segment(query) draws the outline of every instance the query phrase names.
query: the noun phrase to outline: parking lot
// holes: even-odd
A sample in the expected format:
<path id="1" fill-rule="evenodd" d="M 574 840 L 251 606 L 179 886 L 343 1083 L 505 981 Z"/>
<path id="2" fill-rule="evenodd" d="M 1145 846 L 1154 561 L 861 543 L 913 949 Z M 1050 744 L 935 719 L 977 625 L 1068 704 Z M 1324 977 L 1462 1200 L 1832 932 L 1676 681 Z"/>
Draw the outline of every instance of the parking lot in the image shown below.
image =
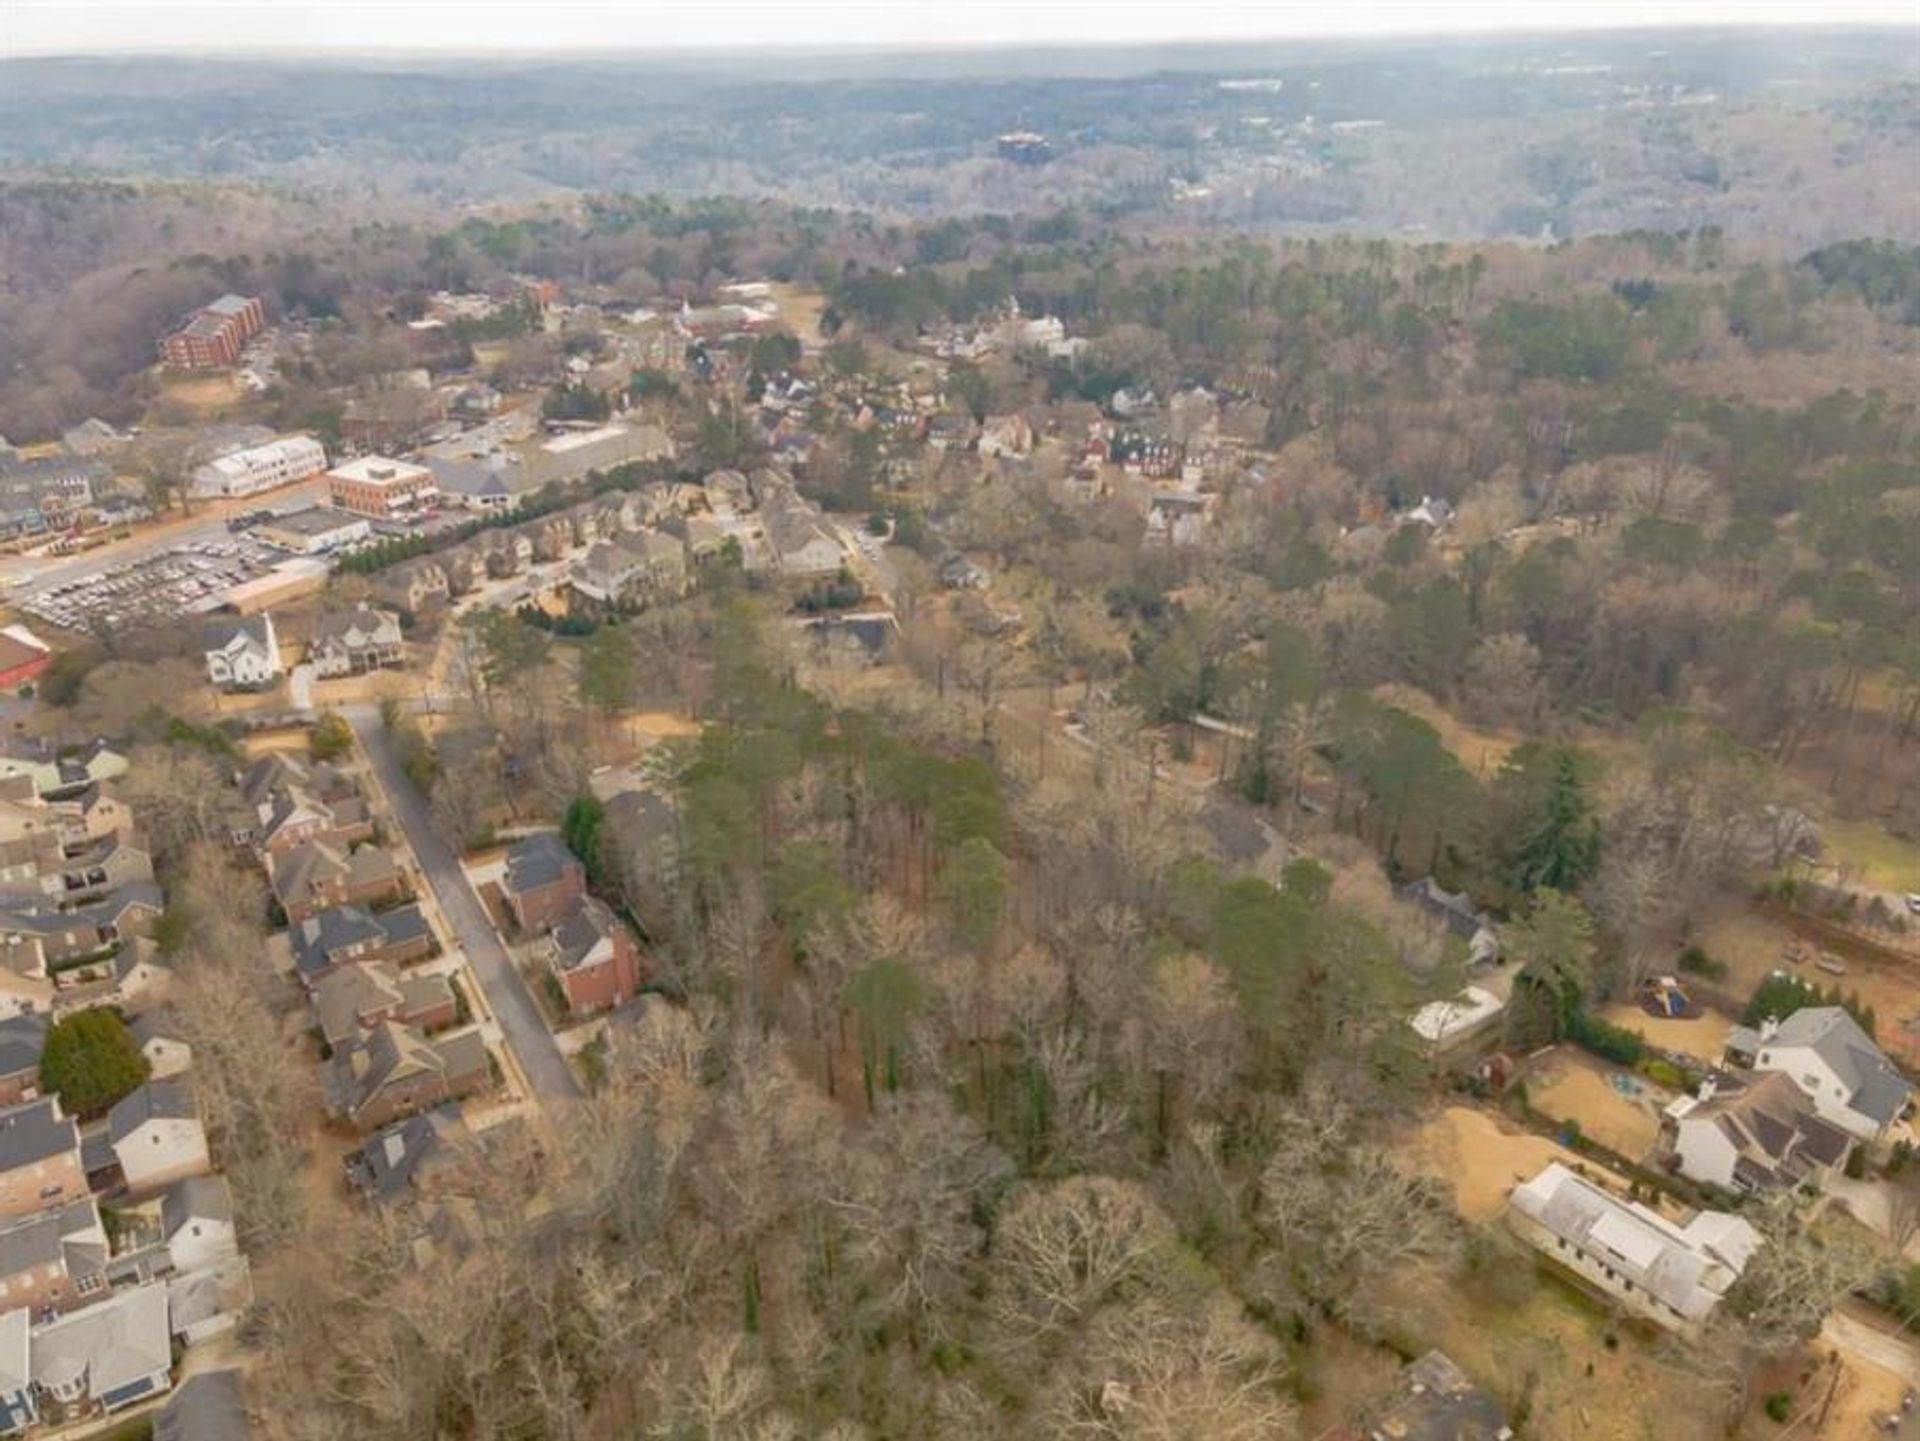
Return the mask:
<path id="1" fill-rule="evenodd" d="M 82 632 L 139 624 L 157 624 L 218 608 L 231 586 L 257 576 L 282 556 L 281 552 L 245 536 L 184 541 L 165 550 L 102 569 L 93 574 L 67 579 L 18 601 L 27 615 L 63 630 Z"/>

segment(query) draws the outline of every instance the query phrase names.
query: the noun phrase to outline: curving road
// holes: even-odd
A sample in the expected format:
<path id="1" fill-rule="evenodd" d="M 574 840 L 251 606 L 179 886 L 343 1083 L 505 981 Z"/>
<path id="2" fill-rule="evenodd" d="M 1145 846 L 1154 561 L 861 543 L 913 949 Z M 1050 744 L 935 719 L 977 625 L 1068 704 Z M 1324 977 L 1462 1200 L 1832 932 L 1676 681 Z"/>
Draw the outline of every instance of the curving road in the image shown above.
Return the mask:
<path id="1" fill-rule="evenodd" d="M 343 709 L 369 759 L 392 811 L 433 891 L 441 913 L 462 950 L 533 1093 L 539 1102 L 576 1098 L 584 1094 L 579 1081 L 560 1050 L 459 863 L 458 857 L 433 829 L 425 801 L 402 770 L 388 734 L 373 707 L 356 706 Z"/>

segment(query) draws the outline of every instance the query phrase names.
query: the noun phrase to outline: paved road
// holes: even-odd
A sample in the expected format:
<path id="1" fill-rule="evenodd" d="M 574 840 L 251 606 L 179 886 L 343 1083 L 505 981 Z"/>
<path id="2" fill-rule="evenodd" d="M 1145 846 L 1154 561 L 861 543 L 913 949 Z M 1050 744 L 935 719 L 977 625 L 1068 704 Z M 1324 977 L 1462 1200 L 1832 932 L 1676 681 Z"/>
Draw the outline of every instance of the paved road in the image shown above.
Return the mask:
<path id="1" fill-rule="evenodd" d="M 434 832 L 424 800 L 402 771 L 388 734 L 372 707 L 349 707 L 343 712 L 352 725 L 437 900 L 441 912 L 452 929 L 536 1098 L 542 1101 L 579 1097 L 583 1090 L 549 1030 L 451 848 Z"/>

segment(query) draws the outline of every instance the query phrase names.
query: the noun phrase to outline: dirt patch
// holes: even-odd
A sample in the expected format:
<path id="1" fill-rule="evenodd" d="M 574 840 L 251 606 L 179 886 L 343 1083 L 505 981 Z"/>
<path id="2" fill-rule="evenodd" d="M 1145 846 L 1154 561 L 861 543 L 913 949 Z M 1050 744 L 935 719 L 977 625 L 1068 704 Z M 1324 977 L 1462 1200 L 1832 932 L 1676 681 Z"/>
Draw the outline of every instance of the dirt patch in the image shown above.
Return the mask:
<path id="1" fill-rule="evenodd" d="M 1429 1118 L 1416 1133 L 1405 1153 L 1413 1170 L 1444 1180 L 1453 1187 L 1456 1209 L 1469 1221 L 1487 1221 L 1502 1215 L 1512 1186 L 1530 1178 L 1554 1160 L 1573 1165 L 1581 1162 L 1581 1157 L 1545 1138 L 1511 1127 L 1490 1113 L 1465 1106 L 1448 1106 Z"/>
<path id="2" fill-rule="evenodd" d="M 309 729 L 302 727 L 288 727 L 274 730 L 254 732 L 243 737 L 240 748 L 250 759 L 269 754 L 298 754 L 305 756 L 311 745 Z"/>
<path id="3" fill-rule="evenodd" d="M 1693 1057 L 1707 1064 L 1717 1064 L 1724 1050 L 1726 1038 L 1734 1023 L 1729 1018 L 1711 1009 L 1706 1009 L 1696 1018 L 1686 1019 L 1654 1017 L 1637 1005 L 1622 1002 L 1608 1005 L 1601 1014 L 1610 1023 L 1636 1031 L 1652 1046 Z"/>
<path id="4" fill-rule="evenodd" d="M 1529 1098 L 1537 1109 L 1560 1120 L 1576 1122 L 1585 1135 L 1630 1159 L 1641 1160 L 1658 1140 L 1660 1108 L 1673 1098 L 1632 1073 L 1606 1065 L 1583 1053 L 1562 1046 L 1531 1067 L 1525 1077 Z M 1633 1094 L 1622 1094 L 1623 1086 Z"/>
<path id="5" fill-rule="evenodd" d="M 627 723 L 636 735 L 650 744 L 666 740 L 700 736 L 703 728 L 700 722 L 682 715 L 666 712 L 650 711 L 635 713 L 627 718 Z"/>
<path id="6" fill-rule="evenodd" d="M 167 376 L 162 382 L 162 396 L 165 401 L 183 405 L 203 413 L 217 410 L 236 404 L 245 394 L 230 373 Z"/>

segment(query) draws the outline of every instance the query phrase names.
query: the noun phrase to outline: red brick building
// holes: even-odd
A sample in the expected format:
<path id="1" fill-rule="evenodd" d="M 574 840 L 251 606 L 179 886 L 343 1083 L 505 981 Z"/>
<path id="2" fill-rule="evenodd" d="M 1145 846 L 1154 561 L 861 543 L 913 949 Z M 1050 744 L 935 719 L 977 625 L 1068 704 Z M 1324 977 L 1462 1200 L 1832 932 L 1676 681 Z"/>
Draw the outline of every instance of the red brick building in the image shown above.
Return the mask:
<path id="1" fill-rule="evenodd" d="M 546 932 L 560 922 L 585 893 L 585 876 L 583 867 L 557 835 L 546 831 L 519 839 L 509 849 L 500 891 L 520 931 L 528 933 Z"/>
<path id="2" fill-rule="evenodd" d="M 177 369 L 209 369 L 236 366 L 247 341 L 266 325 L 262 299 L 228 294 L 195 311 L 180 328 L 163 338 L 158 345 L 163 364 Z"/>
<path id="3" fill-rule="evenodd" d="M 612 1008 L 631 998 L 640 986 L 641 968 L 638 947 L 627 929 L 603 902 L 589 896 L 576 902 L 572 910 L 558 923 L 548 941 L 547 963 L 574 1016 L 581 1016 Z"/>

